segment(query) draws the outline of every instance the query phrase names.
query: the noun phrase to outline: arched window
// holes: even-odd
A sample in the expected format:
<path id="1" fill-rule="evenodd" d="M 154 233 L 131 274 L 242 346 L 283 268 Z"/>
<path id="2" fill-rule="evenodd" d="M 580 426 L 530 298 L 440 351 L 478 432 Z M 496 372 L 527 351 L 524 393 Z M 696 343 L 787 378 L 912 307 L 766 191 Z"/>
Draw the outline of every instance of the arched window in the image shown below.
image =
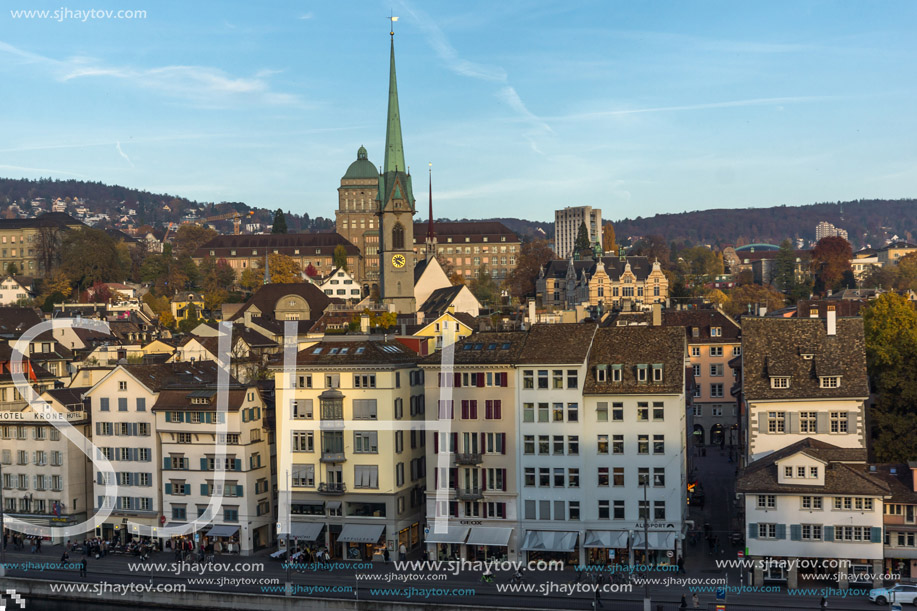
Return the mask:
<path id="1" fill-rule="evenodd" d="M 404 250 L 404 229 L 401 223 L 396 223 L 392 230 L 392 250 Z"/>

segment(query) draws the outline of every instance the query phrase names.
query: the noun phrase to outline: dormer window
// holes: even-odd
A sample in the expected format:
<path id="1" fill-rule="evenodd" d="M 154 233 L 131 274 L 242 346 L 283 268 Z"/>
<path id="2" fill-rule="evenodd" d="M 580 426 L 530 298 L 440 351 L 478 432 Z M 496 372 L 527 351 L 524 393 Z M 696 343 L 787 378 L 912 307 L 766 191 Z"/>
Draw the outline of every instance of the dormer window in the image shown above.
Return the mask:
<path id="1" fill-rule="evenodd" d="M 596 366 L 596 378 L 597 382 L 603 382 L 607 381 L 607 369 L 608 365 L 600 364 Z"/>
<path id="2" fill-rule="evenodd" d="M 653 382 L 662 382 L 663 378 L 663 364 L 653 364 Z"/>
<path id="3" fill-rule="evenodd" d="M 783 376 L 771 376 L 771 388 L 778 389 L 784 389 L 789 388 L 790 384 L 790 378 Z"/>
<path id="4" fill-rule="evenodd" d="M 647 380 L 647 370 L 648 368 L 646 364 L 638 364 L 637 367 L 637 376 L 638 382 L 645 383 Z"/>
<path id="5" fill-rule="evenodd" d="M 814 356 L 813 354 L 809 353 L 802 353 L 801 356 L 804 360 L 812 360 Z"/>
<path id="6" fill-rule="evenodd" d="M 823 376 L 819 378 L 820 380 L 820 388 L 838 388 L 840 383 L 840 376 Z"/>
<path id="7" fill-rule="evenodd" d="M 612 365 L 612 381 L 618 383 L 622 382 L 623 378 L 623 366 L 619 364 L 617 365 Z"/>
<path id="8" fill-rule="evenodd" d="M 711 337 L 721 337 L 722 335 L 722 328 L 720 327 L 711 327 Z"/>
<path id="9" fill-rule="evenodd" d="M 698 327 L 692 327 L 692 337 L 697 338 L 699 337 L 700 333 L 700 331 Z"/>

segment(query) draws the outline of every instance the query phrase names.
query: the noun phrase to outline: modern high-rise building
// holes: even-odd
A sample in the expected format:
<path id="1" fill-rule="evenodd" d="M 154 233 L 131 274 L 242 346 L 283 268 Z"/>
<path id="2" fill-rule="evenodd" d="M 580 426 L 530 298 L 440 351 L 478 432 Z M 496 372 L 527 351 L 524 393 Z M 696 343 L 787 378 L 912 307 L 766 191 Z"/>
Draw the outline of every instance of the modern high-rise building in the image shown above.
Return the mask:
<path id="1" fill-rule="evenodd" d="M 848 239 L 848 235 L 847 231 L 836 227 L 831 223 L 822 220 L 816 227 L 816 241 L 820 240 L 826 237 L 841 237 L 846 240 Z"/>
<path id="2" fill-rule="evenodd" d="M 559 258 L 566 259 L 573 255 L 574 247 L 581 224 L 585 222 L 591 244 L 601 243 L 602 222 L 600 209 L 589 206 L 579 206 L 577 207 L 569 207 L 555 211 L 555 252 Z"/>

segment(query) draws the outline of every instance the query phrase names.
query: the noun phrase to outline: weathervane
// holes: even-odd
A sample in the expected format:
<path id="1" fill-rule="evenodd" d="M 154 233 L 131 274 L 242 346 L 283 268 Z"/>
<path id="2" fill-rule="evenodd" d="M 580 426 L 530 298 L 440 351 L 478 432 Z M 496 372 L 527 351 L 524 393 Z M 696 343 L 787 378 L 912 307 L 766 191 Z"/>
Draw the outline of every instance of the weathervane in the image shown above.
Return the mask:
<path id="1" fill-rule="evenodd" d="M 391 28 L 390 34 L 393 38 L 394 34 L 394 22 L 398 21 L 398 17 L 390 14 Z"/>

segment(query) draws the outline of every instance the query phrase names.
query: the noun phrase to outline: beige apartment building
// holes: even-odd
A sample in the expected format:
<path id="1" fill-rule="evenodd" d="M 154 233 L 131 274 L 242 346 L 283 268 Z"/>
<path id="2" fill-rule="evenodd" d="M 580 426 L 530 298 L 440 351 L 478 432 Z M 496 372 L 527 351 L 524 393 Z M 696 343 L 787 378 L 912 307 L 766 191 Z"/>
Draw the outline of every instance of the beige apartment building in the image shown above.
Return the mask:
<path id="1" fill-rule="evenodd" d="M 426 462 L 424 454 L 424 374 L 417 366 L 417 355 L 399 343 L 376 338 L 347 336 L 338 341 L 328 338 L 297 353 L 295 373 L 285 373 L 281 362 L 275 364 L 278 477 L 280 524 L 290 517 L 290 533 L 281 533 L 281 541 L 288 535 L 300 546 L 325 546 L 335 558 L 381 561 L 386 548 L 394 557 L 402 545 L 409 551 L 421 545 Z"/>
<path id="2" fill-rule="evenodd" d="M 522 332 L 505 333 L 475 333 L 454 344 L 454 364 L 450 367 L 442 362 L 442 353 L 433 354 L 420 363 L 426 373 L 426 392 L 431 410 L 426 451 L 431 475 L 427 479 L 427 547 L 431 558 L 452 557 L 479 559 L 498 557 L 518 558 L 521 542 L 517 519 L 518 491 L 516 459 L 516 378 L 514 366 L 525 342 L 526 334 Z M 448 517 L 448 529 L 436 529 L 437 517 Z"/>

